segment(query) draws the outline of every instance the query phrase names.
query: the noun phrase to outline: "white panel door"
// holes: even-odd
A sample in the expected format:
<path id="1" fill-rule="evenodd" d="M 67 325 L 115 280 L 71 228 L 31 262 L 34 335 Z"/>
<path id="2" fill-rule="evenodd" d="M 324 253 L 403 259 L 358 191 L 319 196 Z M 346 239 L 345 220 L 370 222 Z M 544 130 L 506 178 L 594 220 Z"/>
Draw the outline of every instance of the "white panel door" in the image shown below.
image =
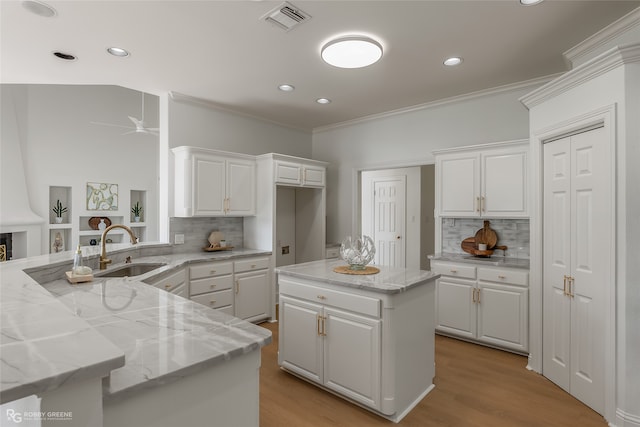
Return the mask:
<path id="1" fill-rule="evenodd" d="M 543 267 L 544 317 L 543 374 L 599 413 L 604 412 L 604 314 L 606 310 L 605 296 L 609 283 L 611 267 L 607 254 L 611 244 L 611 186 L 609 144 L 604 127 L 545 144 L 544 149 L 545 162 L 544 195 L 544 250 Z"/>
<path id="2" fill-rule="evenodd" d="M 256 198 L 255 189 L 256 187 L 255 162 L 231 159 L 227 161 L 226 184 L 227 210 L 226 214 L 230 215 L 245 216 L 254 215 L 256 211 Z"/>
<path id="3" fill-rule="evenodd" d="M 477 308 L 474 299 L 475 281 L 463 281 L 451 280 L 447 278 L 437 279 L 436 286 L 436 328 L 442 332 L 449 333 L 464 337 L 472 338 L 476 338 Z"/>
<path id="4" fill-rule="evenodd" d="M 193 214 L 199 216 L 213 216 L 224 215 L 225 183 L 225 159 L 203 158 L 194 157 L 194 177 L 193 181 L 194 185 L 194 190 L 193 198 L 194 210 Z"/>
<path id="5" fill-rule="evenodd" d="M 397 267 L 405 267 L 405 218 L 406 176 L 399 177 L 373 178 L 374 200 L 373 239 L 376 249 L 375 264 Z"/>
<path id="6" fill-rule="evenodd" d="M 268 270 L 262 270 L 258 271 L 235 274 L 235 316 L 244 320 L 252 321 L 268 317 L 270 296 L 269 294 L 270 286 Z"/>
<path id="7" fill-rule="evenodd" d="M 481 215 L 506 217 L 527 216 L 527 185 L 526 168 L 527 155 L 526 148 L 522 148 L 522 151 L 516 152 L 512 149 L 508 150 L 495 150 L 482 155 L 482 163 Z"/>
<path id="8" fill-rule="evenodd" d="M 379 408 L 380 396 L 381 361 L 381 320 L 369 318 L 330 308 L 325 308 L 324 374 L 324 385 L 370 407 Z"/>
<path id="9" fill-rule="evenodd" d="M 478 308 L 477 331 L 478 340 L 519 351 L 526 351 L 528 347 L 528 289 L 524 287 L 479 282 L 476 300 Z"/>

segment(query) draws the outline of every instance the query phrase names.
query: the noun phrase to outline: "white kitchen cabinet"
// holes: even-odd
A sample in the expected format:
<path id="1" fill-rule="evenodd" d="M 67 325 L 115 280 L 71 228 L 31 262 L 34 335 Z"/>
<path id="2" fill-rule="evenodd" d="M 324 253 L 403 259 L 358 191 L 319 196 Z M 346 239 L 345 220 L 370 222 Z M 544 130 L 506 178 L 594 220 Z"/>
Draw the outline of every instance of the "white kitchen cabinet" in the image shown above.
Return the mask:
<path id="1" fill-rule="evenodd" d="M 171 293 L 182 296 L 185 296 L 186 284 L 186 269 L 180 267 L 180 269 L 171 271 L 169 275 L 162 275 L 157 278 L 154 277 L 143 281 L 144 282 Z"/>
<path id="2" fill-rule="evenodd" d="M 321 166 L 306 163 L 303 158 L 297 161 L 275 160 L 275 182 L 279 184 L 284 184 L 298 186 L 325 187 L 325 182 L 326 168 Z"/>
<path id="3" fill-rule="evenodd" d="M 461 338 L 525 354 L 528 352 L 528 270 L 499 267 L 478 267 L 468 264 L 460 264 L 431 260 L 431 270 L 442 275 L 436 284 L 436 331 L 442 334 Z"/>
<path id="4" fill-rule="evenodd" d="M 194 301 L 212 308 L 224 311 L 233 315 L 234 298 L 233 289 L 233 263 L 230 261 L 215 261 L 196 264 L 189 267 L 189 298 Z"/>
<path id="5" fill-rule="evenodd" d="M 271 286 L 269 270 L 270 257 L 262 257 L 239 260 L 234 262 L 235 298 L 235 316 L 245 320 L 254 322 L 266 319 L 270 316 L 270 292 Z"/>
<path id="6" fill-rule="evenodd" d="M 355 401 L 375 409 L 380 409 L 381 365 L 381 322 L 380 318 L 353 313 L 327 305 L 314 303 L 303 299 L 280 295 L 280 318 L 284 328 L 279 337 L 279 348 L 280 364 L 287 369 L 310 380 L 318 383 Z"/>
<path id="7" fill-rule="evenodd" d="M 256 214 L 256 166 L 254 157 L 232 153 L 228 153 L 200 148 L 183 146 L 172 149 L 175 160 L 175 215 L 180 217 L 203 216 L 250 216 Z"/>
<path id="8" fill-rule="evenodd" d="M 439 216 L 452 217 L 528 217 L 527 194 L 527 161 L 528 146 L 526 140 L 438 151 L 434 153 L 436 158 L 436 210 Z"/>

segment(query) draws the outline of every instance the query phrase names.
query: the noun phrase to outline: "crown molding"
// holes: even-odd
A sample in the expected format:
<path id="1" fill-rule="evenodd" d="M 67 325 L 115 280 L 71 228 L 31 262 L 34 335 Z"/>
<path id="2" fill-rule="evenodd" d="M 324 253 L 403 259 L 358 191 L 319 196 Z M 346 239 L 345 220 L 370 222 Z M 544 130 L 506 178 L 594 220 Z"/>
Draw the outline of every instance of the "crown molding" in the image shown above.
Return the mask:
<path id="1" fill-rule="evenodd" d="M 367 116 L 351 120 L 314 128 L 313 133 L 319 133 L 340 128 L 347 127 L 372 121 L 417 111 L 425 110 L 442 106 L 471 100 L 483 97 L 511 91 L 534 86 L 538 87 L 547 83 L 557 77 L 564 73 L 558 73 L 551 75 L 545 76 L 516 83 L 505 85 L 461 95 L 403 108 L 382 113 Z"/>
<path id="2" fill-rule="evenodd" d="M 230 108 L 214 102 L 204 99 L 183 94 L 175 91 L 170 91 L 169 95 L 172 100 L 176 102 L 198 106 L 231 114 L 260 121 L 269 124 L 307 133 L 311 131 L 305 128 L 297 127 L 287 124 L 271 120 Z"/>
<path id="3" fill-rule="evenodd" d="M 640 62 L 640 43 L 623 46 L 615 47 L 570 71 L 519 99 L 529 109 L 545 101 L 557 96 L 589 81 L 625 64 L 636 62 Z"/>
<path id="4" fill-rule="evenodd" d="M 640 7 L 633 10 L 619 19 L 565 52 L 563 55 L 573 66 L 576 61 L 589 55 L 609 42 L 635 27 L 640 25 Z"/>

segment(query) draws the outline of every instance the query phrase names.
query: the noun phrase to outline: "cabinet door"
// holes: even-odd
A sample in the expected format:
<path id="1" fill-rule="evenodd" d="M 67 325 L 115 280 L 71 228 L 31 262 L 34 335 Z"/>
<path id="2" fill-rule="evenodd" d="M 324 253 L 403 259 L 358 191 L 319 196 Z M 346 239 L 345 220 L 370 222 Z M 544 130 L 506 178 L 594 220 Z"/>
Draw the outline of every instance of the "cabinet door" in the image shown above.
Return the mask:
<path id="1" fill-rule="evenodd" d="M 325 187 L 325 168 L 319 167 L 307 166 L 303 166 L 303 186 Z"/>
<path id="2" fill-rule="evenodd" d="M 475 282 L 469 281 L 450 279 L 446 277 L 442 277 L 436 281 L 436 329 L 446 333 L 468 338 L 475 338 L 476 334 L 476 305 L 474 301 L 474 296 Z"/>
<path id="3" fill-rule="evenodd" d="M 438 179 L 438 189 L 437 187 L 440 216 L 472 217 L 479 216 L 480 179 L 480 165 L 479 154 L 475 153 L 467 153 L 454 156 L 444 156 L 437 161 Z"/>
<path id="4" fill-rule="evenodd" d="M 527 206 L 527 153 L 525 147 L 518 150 L 509 149 L 490 151 L 482 155 L 482 165 L 481 214 L 486 216 L 499 217 L 520 217 L 528 215 Z"/>
<path id="5" fill-rule="evenodd" d="M 479 282 L 478 287 L 479 291 L 478 304 L 478 340 L 503 347 L 523 352 L 528 351 L 528 289 L 521 287 L 483 282 Z"/>
<path id="6" fill-rule="evenodd" d="M 323 338 L 321 334 L 322 312 L 322 306 L 288 297 L 280 294 L 279 301 L 279 342 L 278 363 L 285 368 L 317 383 L 322 383 L 323 373 L 323 353 L 322 348 Z"/>
<path id="7" fill-rule="evenodd" d="M 236 317 L 250 321 L 260 320 L 268 317 L 269 307 L 269 279 L 268 270 L 260 270 L 255 272 L 236 274 L 235 277 L 236 292 L 235 299 L 235 313 Z"/>
<path id="8" fill-rule="evenodd" d="M 275 179 L 276 183 L 288 184 L 295 185 L 300 185 L 302 182 L 302 165 L 300 164 L 281 161 L 275 161 Z"/>
<path id="9" fill-rule="evenodd" d="M 227 203 L 226 215 L 246 216 L 255 215 L 256 211 L 256 178 L 255 174 L 256 166 L 253 162 L 236 159 L 229 159 L 227 163 L 226 189 Z"/>
<path id="10" fill-rule="evenodd" d="M 330 308 L 325 308 L 324 315 L 324 385 L 352 399 L 370 407 L 379 409 L 381 373 L 381 320 L 364 317 Z"/>
<path id="11" fill-rule="evenodd" d="M 215 216 L 224 215 L 225 183 L 225 159 L 194 156 L 193 199 L 193 214 L 196 216 Z"/>

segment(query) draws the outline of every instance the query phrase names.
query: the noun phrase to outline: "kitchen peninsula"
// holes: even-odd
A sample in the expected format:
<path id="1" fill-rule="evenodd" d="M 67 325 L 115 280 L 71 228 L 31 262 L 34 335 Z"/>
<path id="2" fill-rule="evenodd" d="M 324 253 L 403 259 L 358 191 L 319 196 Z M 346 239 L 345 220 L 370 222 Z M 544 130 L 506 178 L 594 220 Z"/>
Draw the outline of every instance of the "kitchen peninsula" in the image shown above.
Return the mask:
<path id="1" fill-rule="evenodd" d="M 0 304 L 2 311 L 2 371 L 1 404 L 34 394 L 43 397 L 40 411 L 64 411 L 71 414 L 66 426 L 144 426 L 202 425 L 213 415 L 223 425 L 258 425 L 260 348 L 271 342 L 271 334 L 268 330 L 145 283 L 155 275 L 171 274 L 172 270 L 221 259 L 243 259 L 271 253 L 262 251 L 242 250 L 220 254 L 173 254 L 169 245 L 140 244 L 135 247 L 119 244 L 124 249 L 110 252 L 114 259 L 133 256 L 133 263 L 156 262 L 163 266 L 154 271 L 130 278 L 108 278 L 97 275 L 92 282 L 74 285 L 61 278 L 70 267 L 72 251 L 13 261 L 0 266 L 2 281 Z M 88 249 L 85 263 L 97 263 L 97 254 Z"/>
<path id="2" fill-rule="evenodd" d="M 397 423 L 434 388 L 433 379 L 435 375 L 434 347 L 435 303 L 435 281 L 440 276 L 429 271 L 379 266 L 380 272 L 372 275 L 348 275 L 334 272 L 334 268 L 346 264 L 341 260 L 322 260 L 276 268 L 279 291 L 279 348 L 278 363 L 283 369 Z"/>

